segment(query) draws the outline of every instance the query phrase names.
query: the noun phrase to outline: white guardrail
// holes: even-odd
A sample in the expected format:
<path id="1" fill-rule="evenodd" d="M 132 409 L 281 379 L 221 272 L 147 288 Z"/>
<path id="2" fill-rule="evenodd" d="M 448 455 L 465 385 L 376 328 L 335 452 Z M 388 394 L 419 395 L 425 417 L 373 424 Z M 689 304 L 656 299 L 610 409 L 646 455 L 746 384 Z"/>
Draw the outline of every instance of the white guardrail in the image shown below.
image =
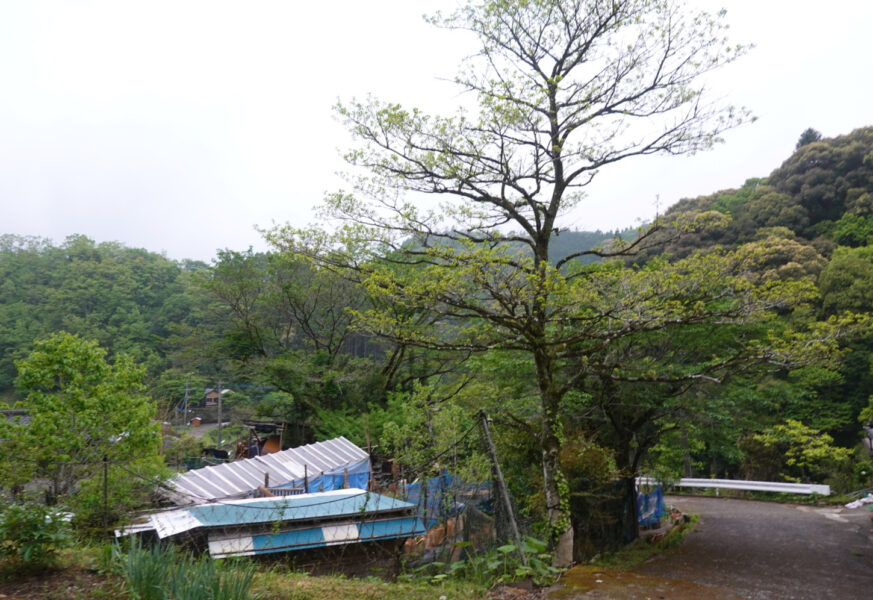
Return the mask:
<path id="1" fill-rule="evenodd" d="M 671 484 L 672 487 L 703 488 L 716 489 L 717 495 L 719 489 L 729 489 L 755 491 L 780 492 L 798 494 L 818 494 L 824 496 L 830 495 L 830 486 L 826 485 L 757 481 L 698 478 L 684 478 Z M 649 477 L 637 477 L 637 485 L 655 485 L 659 483 L 656 479 Z"/>

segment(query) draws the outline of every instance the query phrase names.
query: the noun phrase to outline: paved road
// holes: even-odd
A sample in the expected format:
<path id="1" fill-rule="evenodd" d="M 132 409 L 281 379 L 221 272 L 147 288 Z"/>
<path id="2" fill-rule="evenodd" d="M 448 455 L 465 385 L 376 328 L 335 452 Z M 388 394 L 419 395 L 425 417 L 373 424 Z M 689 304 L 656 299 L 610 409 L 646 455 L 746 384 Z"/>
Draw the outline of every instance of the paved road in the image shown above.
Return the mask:
<path id="1" fill-rule="evenodd" d="M 582 567 L 576 574 L 571 571 L 568 586 L 554 590 L 553 597 L 618 599 L 627 598 L 687 598 L 769 600 L 807 600 L 864 598 L 873 593 L 873 542 L 869 509 L 829 508 L 700 497 L 671 497 L 666 500 L 684 512 L 701 514 L 701 521 L 677 548 L 650 560 L 627 573 L 617 573 Z"/>

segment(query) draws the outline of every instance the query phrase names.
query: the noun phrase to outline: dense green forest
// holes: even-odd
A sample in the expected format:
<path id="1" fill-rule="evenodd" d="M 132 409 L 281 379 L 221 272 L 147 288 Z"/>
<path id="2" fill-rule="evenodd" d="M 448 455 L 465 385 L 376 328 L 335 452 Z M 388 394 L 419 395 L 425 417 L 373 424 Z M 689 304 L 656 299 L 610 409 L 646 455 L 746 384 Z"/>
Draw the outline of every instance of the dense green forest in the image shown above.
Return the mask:
<path id="1" fill-rule="evenodd" d="M 566 360 L 567 389 L 560 402 L 562 447 L 558 459 L 571 491 L 576 534 L 607 542 L 622 536 L 603 524 L 620 512 L 622 494 L 612 483 L 645 470 L 668 478 L 691 475 L 827 481 L 844 491 L 870 486 L 873 465 L 861 446 L 860 418 L 873 416 L 869 403 L 873 377 L 873 335 L 861 324 L 873 306 L 873 126 L 825 140 L 813 130 L 804 132 L 794 153 L 767 177 L 749 179 L 737 188 L 677 202 L 663 216 L 674 223 L 704 217 L 709 226 L 680 229 L 654 225 L 615 233 L 561 231 L 549 250 L 552 265 L 592 285 L 591 311 L 616 312 L 627 297 L 666 322 L 681 315 L 684 327 L 637 328 L 631 333 L 591 331 L 585 339 L 567 334 L 566 345 L 584 346 L 585 363 Z M 125 354 L 144 370 L 142 382 L 165 420 L 177 420 L 187 383 L 197 396 L 220 380 L 236 391 L 227 401 L 234 417 L 263 416 L 297 423 L 290 444 L 341 435 L 395 457 L 411 477 L 447 466 L 470 477 L 487 477 L 478 440 L 464 436 L 484 408 L 494 420 L 498 446 L 523 518 L 531 524 L 547 519 L 538 446 L 530 440 L 539 418 L 533 407 L 537 366 L 511 343 L 495 344 L 486 331 L 465 326 L 463 310 L 440 320 L 368 281 L 357 280 L 278 243 L 274 252 L 224 250 L 210 264 L 173 261 L 153 252 L 72 236 L 57 246 L 47 240 L 6 235 L 0 239 L 0 396 L 10 405 L 24 400 L 24 391 L 15 388 L 16 364 L 31 353 L 35 341 L 63 331 L 100 344 L 112 363 Z M 830 323 L 835 328 L 814 354 L 778 360 L 780 343 Z M 764 362 L 739 340 L 766 340 L 771 351 Z M 727 289 L 756 298 L 748 304 L 725 306 Z M 477 282 L 473 270 L 451 284 L 467 293 Z M 597 249 L 633 249 L 599 262 Z M 433 330 L 438 327 L 454 343 L 436 344 Z M 505 261 L 524 260 L 524 250 L 516 249 Z M 715 271 L 731 273 L 715 289 Z M 638 233 L 648 235 L 637 248 L 632 241 Z M 711 290 L 698 282 L 712 278 Z"/>
<path id="2" fill-rule="evenodd" d="M 119 243 L 96 243 L 84 236 L 71 236 L 58 246 L 45 239 L 8 235 L 0 236 L 0 388 L 0 397 L 12 404 L 21 399 L 15 392 L 16 362 L 27 356 L 35 341 L 62 330 L 96 341 L 112 355 L 126 353 L 146 368 L 152 396 L 159 401 L 162 414 L 169 414 L 182 401 L 186 380 L 202 389 L 221 380 L 234 382 L 258 398 L 275 389 L 293 393 L 313 414 L 324 410 L 366 410 L 368 402 L 385 400 L 386 391 L 420 378 L 415 370 L 441 372 L 443 359 L 424 357 L 354 330 L 348 310 L 361 307 L 367 301 L 362 292 L 338 278 L 314 271 L 307 265 L 276 253 L 224 250 L 210 265 L 193 261 L 175 261 L 144 249 L 128 248 Z M 566 231 L 561 240 L 558 257 L 602 244 L 620 233 Z M 314 419 L 315 428 L 332 426 Z M 407 374 L 403 365 L 420 365 Z M 630 229 L 620 235 L 634 235 Z M 354 380 L 354 385 L 339 384 Z"/>

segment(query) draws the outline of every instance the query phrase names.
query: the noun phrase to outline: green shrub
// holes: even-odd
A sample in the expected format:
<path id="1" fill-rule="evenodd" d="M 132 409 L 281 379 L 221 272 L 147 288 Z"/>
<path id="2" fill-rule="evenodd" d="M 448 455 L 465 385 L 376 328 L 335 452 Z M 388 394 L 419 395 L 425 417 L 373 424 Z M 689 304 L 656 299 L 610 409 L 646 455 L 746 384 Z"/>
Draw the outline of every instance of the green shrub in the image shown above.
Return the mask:
<path id="1" fill-rule="evenodd" d="M 782 478 L 787 481 L 808 482 L 813 479 L 820 480 L 845 468 L 849 463 L 852 453 L 851 449 L 833 446 L 833 438 L 829 435 L 806 425 L 797 420 L 789 419 L 783 424 L 778 424 L 752 436 L 753 440 L 767 449 L 776 451 L 782 455 Z"/>
<path id="2" fill-rule="evenodd" d="M 0 512 L 0 554 L 31 567 L 41 567 L 53 564 L 59 550 L 72 544 L 72 531 L 66 515 L 55 508 L 32 502 L 7 504 Z"/>
<path id="3" fill-rule="evenodd" d="M 134 511 L 146 507 L 156 484 L 169 476 L 169 472 L 160 457 L 147 457 L 141 460 L 130 460 L 124 465 L 110 465 L 107 474 L 107 481 L 104 485 L 104 474 L 101 472 L 92 477 L 80 481 L 80 488 L 76 494 L 65 500 L 75 514 L 74 524 L 79 535 L 94 534 L 101 538 L 105 531 L 105 527 L 114 525 Z"/>
<path id="4" fill-rule="evenodd" d="M 521 544 L 521 550 L 524 554 L 528 565 L 522 564 L 515 544 L 502 545 L 491 552 L 473 555 L 447 565 L 441 562 L 430 563 L 419 568 L 417 573 L 425 575 L 430 574 L 432 583 L 441 583 L 448 579 L 463 580 L 486 586 L 529 578 L 539 585 L 552 584 L 561 572 L 550 565 L 552 556 L 546 552 L 546 543 L 528 536 Z M 468 542 L 457 542 L 455 546 L 465 547 L 471 544 Z"/>

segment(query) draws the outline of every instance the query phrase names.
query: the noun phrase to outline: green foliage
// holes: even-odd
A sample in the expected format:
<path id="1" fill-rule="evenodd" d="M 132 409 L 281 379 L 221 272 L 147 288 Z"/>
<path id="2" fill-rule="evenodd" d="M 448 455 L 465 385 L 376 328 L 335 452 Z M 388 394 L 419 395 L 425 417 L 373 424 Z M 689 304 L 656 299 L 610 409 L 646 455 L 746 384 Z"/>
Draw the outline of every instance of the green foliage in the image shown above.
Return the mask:
<path id="1" fill-rule="evenodd" d="M 730 214 L 733 219 L 721 230 L 707 230 L 667 241 L 666 250 L 673 256 L 684 257 L 697 250 L 718 245 L 730 247 L 753 240 L 766 228 L 784 228 L 796 236 L 798 244 L 814 246 L 819 253 L 827 257 L 833 249 L 835 243 L 852 246 L 866 245 L 870 236 L 869 216 L 873 210 L 873 127 L 868 126 L 856 130 L 847 135 L 826 139 L 813 139 L 805 134 L 794 153 L 765 179 L 750 179 L 738 190 L 726 190 L 706 196 L 682 200 L 668 209 L 665 216 L 716 210 Z"/>
<path id="2" fill-rule="evenodd" d="M 205 555 L 199 558 L 177 552 L 172 545 L 156 545 L 145 549 L 136 538 L 125 552 L 117 543 L 113 553 L 116 567 L 123 577 L 129 594 L 136 600 L 163 600 L 168 597 L 177 600 L 250 600 L 255 597 L 250 592 L 255 572 L 255 566 L 248 563 L 219 563 Z"/>
<path id="3" fill-rule="evenodd" d="M 75 524 L 79 527 L 98 529 L 105 524 L 116 523 L 138 509 L 148 506 L 157 486 L 171 475 L 162 457 L 155 455 L 126 460 L 121 464 L 111 464 L 107 470 L 105 483 L 101 472 L 81 481 L 79 490 L 65 502 L 75 514 Z"/>
<path id="4" fill-rule="evenodd" d="M 26 356 L 34 339 L 64 330 L 98 342 L 115 354 L 128 353 L 153 376 L 166 366 L 162 343 L 174 326 L 186 318 L 190 310 L 190 297 L 186 292 L 182 267 L 159 254 L 110 243 L 96 244 L 85 236 L 70 236 L 60 246 L 54 246 L 47 240 L 3 234 L 0 238 L 0 333 L 0 392 L 11 392 L 15 371 L 14 362 Z"/>
<path id="5" fill-rule="evenodd" d="M 424 565 L 416 570 L 414 576 L 427 575 L 433 583 L 441 583 L 447 579 L 469 581 L 482 586 L 492 586 L 496 584 L 528 579 L 539 585 L 548 585 L 554 583 L 561 571 L 550 564 L 551 556 L 547 551 L 547 544 L 528 535 L 520 544 L 520 550 L 528 564 L 523 564 L 519 551 L 519 546 L 513 543 L 500 546 L 489 552 L 469 555 L 464 559 L 449 563 L 435 562 Z M 465 548 L 470 546 L 470 542 L 457 542 L 455 547 Z"/>
<path id="6" fill-rule="evenodd" d="M 202 440 L 185 431 L 179 437 L 172 439 L 170 446 L 164 451 L 164 458 L 168 466 L 178 466 L 183 464 L 188 459 L 199 458 L 204 444 Z"/>
<path id="7" fill-rule="evenodd" d="M 297 408 L 296 403 L 292 394 L 285 392 L 275 391 L 267 394 L 261 399 L 256 408 L 256 416 L 271 418 L 286 419 L 290 422 L 295 414 Z"/>
<path id="8" fill-rule="evenodd" d="M 436 583 L 413 574 L 401 574 L 396 582 L 387 582 L 375 577 L 357 578 L 340 575 L 330 576 L 316 576 L 297 571 L 290 571 L 286 568 L 276 567 L 268 569 L 262 569 L 256 574 L 254 588 L 263 597 L 273 600 L 337 600 L 360 599 L 374 600 L 378 599 L 435 600 L 442 598 L 454 600 L 481 600 L 487 596 L 488 591 L 484 586 L 466 581 L 448 578 Z"/>
<path id="9" fill-rule="evenodd" d="M 138 538 L 134 538 L 129 549 L 125 552 L 118 543 L 113 548 L 113 565 L 125 580 L 128 593 L 136 600 L 164 600 L 167 596 L 164 592 L 163 588 L 169 581 L 175 566 L 175 551 L 171 545 L 155 545 L 148 548 L 143 547 Z"/>
<path id="10" fill-rule="evenodd" d="M 535 415 L 539 431 L 526 427 L 540 446 L 544 491 L 551 527 L 561 529 L 560 562 L 569 562 L 572 543 L 566 489 L 556 460 L 563 441 L 560 407 L 569 375 L 619 329 L 622 318 L 654 309 L 653 328 L 666 325 L 669 311 L 680 310 L 681 302 L 645 303 L 659 286 L 641 274 L 622 273 L 633 292 L 625 303 L 616 278 L 591 276 L 577 260 L 587 254 L 580 249 L 551 264 L 561 218 L 574 207 L 600 168 L 633 156 L 653 153 L 682 154 L 709 148 L 724 130 L 742 123 L 749 115 L 732 107 L 712 105 L 705 111 L 692 110 L 705 94 L 699 76 L 742 55 L 746 48 L 725 44 L 720 16 L 686 14 L 658 1 L 622 4 L 606 12 L 584 2 L 569 6 L 556 0 L 467 3 L 450 14 L 433 17 L 434 25 L 474 32 L 481 48 L 455 80 L 461 89 L 477 96 L 478 115 L 435 116 L 385 101 L 347 102 L 336 107 L 358 143 L 345 157 L 354 170 L 368 173 L 352 179 L 353 193 L 340 190 L 326 199 L 324 214 L 341 221 L 333 237 L 322 230 L 275 229 L 268 237 L 278 246 L 316 259 L 317 263 L 363 285 L 373 304 L 352 312 L 364 329 L 403 345 L 472 353 L 502 350 L 530 358 L 536 369 Z M 658 224 L 646 231 L 692 229 L 715 215 Z M 417 206 L 403 196 L 410 191 L 438 196 L 439 204 Z M 605 253 L 625 253 L 632 242 L 615 239 Z M 626 39 L 647 39 L 649 43 L 626 46 Z M 409 437 L 399 430 L 390 437 Z"/>
<path id="11" fill-rule="evenodd" d="M 490 479 L 490 470 L 486 457 L 479 447 L 478 426 L 476 412 L 465 409 L 462 401 L 457 397 L 453 403 L 448 401 L 453 395 L 475 393 L 471 389 L 457 390 L 452 387 L 436 383 L 422 384 L 416 383 L 410 393 L 391 393 L 385 411 L 375 411 L 376 420 L 383 422 L 380 442 L 387 453 L 408 473 L 423 477 L 433 476 L 446 466 L 453 475 L 467 481 L 481 481 Z"/>
<path id="12" fill-rule="evenodd" d="M 356 415 L 366 411 L 369 404 L 384 402 L 385 391 L 395 385 L 392 376 L 406 373 L 404 365 L 416 356 L 362 335 L 352 327 L 351 312 L 368 306 L 369 298 L 365 291 L 326 270 L 317 268 L 304 259 L 276 253 L 269 254 L 227 251 L 220 252 L 216 264 L 196 276 L 198 314 L 202 322 L 191 322 L 177 340 L 193 353 L 202 352 L 227 365 L 227 369 L 243 378 L 269 384 L 279 390 L 266 396 L 255 410 L 259 416 L 306 424 L 312 427 L 317 438 L 345 435 L 357 443 L 365 443 Z M 290 443 L 303 443 L 304 439 L 291 439 Z"/>
<path id="13" fill-rule="evenodd" d="M 14 458 L 33 465 L 32 474 L 49 480 L 52 496 L 59 497 L 74 494 L 80 484 L 83 492 L 75 501 L 82 512 L 76 517 L 87 521 L 94 516 L 97 504 L 94 498 L 103 485 L 104 465 L 111 465 L 113 500 L 119 510 L 134 504 L 133 490 L 138 489 L 145 493 L 149 485 L 142 486 L 137 479 L 140 470 L 150 485 L 161 471 L 160 438 L 154 403 L 143 394 L 143 371 L 127 356 L 119 355 L 111 365 L 104 358 L 105 352 L 98 344 L 67 333 L 58 333 L 35 343 L 33 353 L 18 363 L 19 375 L 16 383 L 25 394 L 30 422 L 9 427 L 6 443 L 29 447 L 28 454 Z M 132 479 L 129 487 L 122 482 Z"/>
<path id="14" fill-rule="evenodd" d="M 873 214 L 859 215 L 846 213 L 842 215 L 839 220 L 834 223 L 830 231 L 830 235 L 836 243 L 842 246 L 856 247 L 873 245 Z"/>
<path id="15" fill-rule="evenodd" d="M 782 475 L 786 480 L 793 481 L 801 480 L 808 481 L 810 477 L 821 477 L 848 461 L 853 450 L 832 446 L 833 438 L 829 435 L 806 426 L 802 422 L 790 419 L 783 424 L 775 425 L 751 437 L 766 448 L 774 448 L 781 452 L 787 472 Z"/>
<path id="16" fill-rule="evenodd" d="M 178 405 L 189 372 L 232 373 L 237 380 L 271 384 L 281 391 L 247 401 L 240 411 L 305 424 L 318 438 L 344 435 L 358 444 L 380 439 L 406 468 L 431 468 L 435 456 L 478 469 L 485 463 L 471 443 L 449 448 L 483 406 L 497 421 L 495 437 L 524 517 L 565 523 L 567 514 L 545 516 L 546 507 L 566 507 L 567 491 L 596 489 L 606 472 L 628 477 L 654 448 L 651 465 L 673 474 L 688 468 L 716 473 L 738 470 L 743 457 L 735 441 L 742 438 L 747 464 L 785 471 L 785 443 L 746 435 L 788 417 L 834 436 L 842 446 L 856 441 L 853 419 L 870 395 L 873 338 L 835 342 L 862 321 L 845 313 L 872 311 L 873 127 L 829 140 L 808 128 L 790 158 L 767 178 L 748 178 L 741 187 L 681 202 L 663 220 L 641 229 L 641 237 L 565 231 L 559 219 L 578 204 L 584 186 L 600 168 L 637 153 L 597 123 L 607 90 L 628 92 L 648 75 L 676 77 L 626 97 L 625 114 L 648 115 L 649 127 L 626 141 L 633 144 L 667 118 L 666 136 L 640 152 L 693 152 L 715 143 L 721 130 L 745 119 L 739 112 L 685 111 L 701 99 L 695 76 L 744 52 L 723 46 L 719 18 L 668 13 L 659 1 L 622 5 L 615 12 L 574 10 L 550 1 L 469 3 L 434 23 L 478 34 L 482 52 L 456 80 L 481 102 L 478 114 L 437 117 L 387 102 L 351 102 L 337 107 L 358 142 L 348 162 L 371 171 L 327 200 L 324 216 L 341 219 L 336 236 L 281 227 L 269 235 L 280 253 L 222 251 L 213 265 L 175 264 L 158 255 L 74 236 L 57 247 L 36 238 L 0 236 L 0 393 L 10 394 L 15 362 L 27 356 L 32 339 L 63 330 L 97 341 L 119 359 L 96 370 L 86 365 L 104 360 L 86 348 L 68 356 L 72 369 L 116 381 L 115 387 L 58 376 L 58 389 L 38 390 L 27 402 L 42 413 L 31 427 L 0 423 L 0 483 L 14 491 L 39 473 L 62 494 L 80 480 L 77 514 L 96 519 L 102 499 L 102 456 L 108 456 L 112 508 L 141 493 L 125 486 L 149 481 L 159 473 L 158 459 L 133 462 L 135 444 L 126 423 L 143 426 L 140 413 L 116 415 L 108 406 L 144 396 L 121 380 L 144 382 L 166 410 Z M 597 245 L 601 254 L 642 252 L 631 267 L 615 261 L 585 266 Z M 432 193 L 445 203 L 417 206 L 401 197 L 408 190 Z M 603 68 L 592 79 L 584 64 L 617 64 L 631 68 Z M 623 36 L 652 42 L 619 50 Z M 581 46 L 574 31 L 600 32 Z M 658 50 L 687 60 L 654 61 Z M 548 54 L 567 49 L 572 53 L 556 64 Z M 22 374 L 21 385 L 42 385 Z M 802 454 L 788 470 L 802 469 Z"/>
<path id="17" fill-rule="evenodd" d="M 686 470 L 699 470 L 705 462 L 699 458 L 706 450 L 707 444 L 694 422 L 685 422 L 672 427 L 668 426 L 669 431 L 662 436 L 649 453 L 646 459 L 646 467 L 644 472 L 660 483 L 667 485 L 677 481 L 686 475 Z"/>
<path id="18" fill-rule="evenodd" d="M 38 569 L 53 565 L 56 561 L 59 550 L 73 544 L 72 531 L 68 520 L 69 515 L 55 508 L 32 502 L 7 504 L 0 509 L 0 555 L 13 559 L 28 569 Z"/>
<path id="19" fill-rule="evenodd" d="M 861 410 L 858 416 L 857 420 L 862 423 L 873 423 L 873 395 L 871 395 L 868 400 L 868 404 Z"/>
<path id="20" fill-rule="evenodd" d="M 755 197 L 757 188 L 761 184 L 762 180 L 756 178 L 747 180 L 739 190 L 729 190 L 717 193 L 711 207 L 714 210 L 724 213 L 734 215 L 741 212 L 743 205 L 747 204 Z"/>
<path id="21" fill-rule="evenodd" d="M 801 135 L 798 140 L 796 144 L 795 149 L 796 150 L 808 144 L 822 140 L 822 134 L 816 130 L 812 128 L 807 128 Z"/>
<path id="22" fill-rule="evenodd" d="M 870 190 L 873 185 L 873 161 L 867 158 L 873 148 L 873 126 L 856 130 L 848 135 L 814 142 L 799 146 L 794 154 L 778 169 L 773 172 L 768 179 L 770 184 L 793 197 L 798 204 L 805 208 L 809 216 L 809 227 L 797 232 L 809 238 L 814 237 L 814 227 L 822 221 L 837 221 L 858 195 L 851 190 Z"/>
<path id="23" fill-rule="evenodd" d="M 830 315 L 848 310 L 870 312 L 873 308 L 873 247 L 837 249 L 828 265 L 823 269 L 818 283 L 822 296 L 822 309 L 825 314 Z"/>
<path id="24" fill-rule="evenodd" d="M 701 518 L 698 514 L 683 515 L 683 521 L 669 530 L 663 538 L 657 541 L 638 539 L 615 552 L 600 554 L 590 562 L 598 567 L 608 567 L 623 570 L 628 570 L 653 558 L 678 545 L 687 534 L 696 530 L 695 526 Z"/>
<path id="25" fill-rule="evenodd" d="M 20 496 L 24 485 L 34 477 L 37 465 L 35 461 L 21 459 L 30 455 L 31 448 L 25 436 L 20 435 L 21 427 L 21 415 L 12 419 L 0 418 L 0 492 L 5 488 L 14 496 Z"/>

